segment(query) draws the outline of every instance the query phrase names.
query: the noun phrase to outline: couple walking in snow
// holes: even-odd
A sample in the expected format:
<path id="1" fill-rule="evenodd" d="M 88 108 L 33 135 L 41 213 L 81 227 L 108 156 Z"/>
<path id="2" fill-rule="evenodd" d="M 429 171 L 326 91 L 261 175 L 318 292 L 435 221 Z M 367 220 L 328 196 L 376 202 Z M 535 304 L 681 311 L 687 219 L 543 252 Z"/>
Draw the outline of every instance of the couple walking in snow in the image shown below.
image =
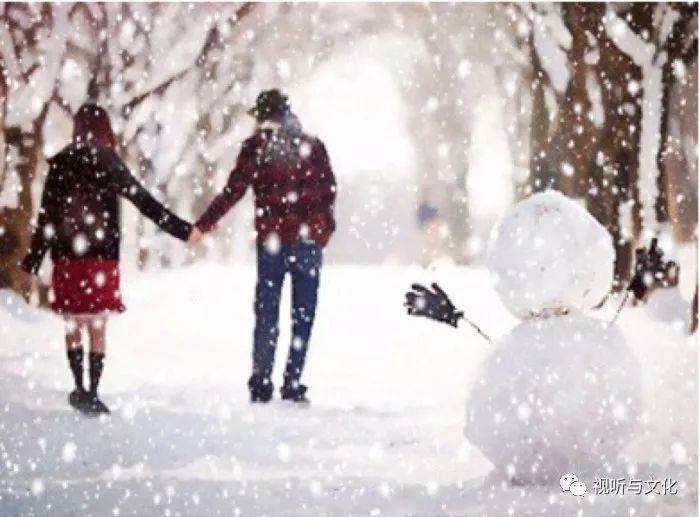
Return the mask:
<path id="1" fill-rule="evenodd" d="M 323 251 L 335 228 L 333 213 L 336 186 L 326 149 L 320 140 L 304 133 L 285 96 L 276 89 L 260 92 L 254 107 L 248 112 L 258 121 L 253 135 L 243 142 L 238 158 L 225 186 L 194 225 L 183 220 L 159 203 L 132 175 L 116 153 L 116 141 L 107 112 L 95 104 L 84 104 L 75 116 L 72 142 L 51 159 L 29 252 L 21 265 L 28 273 L 37 274 L 46 253 L 50 252 L 54 267 L 52 275 L 52 309 L 66 318 L 66 353 L 76 387 L 69 396 L 71 406 L 88 413 L 98 414 L 110 411 L 97 394 L 105 360 L 107 314 L 124 311 L 121 297 L 119 263 L 121 224 L 119 198 L 125 197 L 163 230 L 191 245 L 197 244 L 251 187 L 255 196 L 255 226 L 257 234 L 257 280 L 254 305 L 255 317 L 252 374 L 248 383 L 251 402 L 268 402 L 273 398 L 274 387 L 271 378 L 278 335 L 279 305 L 284 278 L 288 272 L 292 280 L 292 340 L 280 392 L 282 399 L 306 403 L 306 387 L 300 382 L 315 314 Z M 83 333 L 89 337 L 89 386 L 84 386 Z"/>

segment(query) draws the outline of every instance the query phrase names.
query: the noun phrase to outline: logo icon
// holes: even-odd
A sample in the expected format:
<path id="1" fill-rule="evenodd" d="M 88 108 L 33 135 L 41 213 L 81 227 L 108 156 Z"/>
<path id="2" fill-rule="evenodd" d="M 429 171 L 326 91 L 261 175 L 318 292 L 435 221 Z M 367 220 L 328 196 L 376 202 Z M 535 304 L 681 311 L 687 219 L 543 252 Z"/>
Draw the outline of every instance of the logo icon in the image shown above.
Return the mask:
<path id="1" fill-rule="evenodd" d="M 562 491 L 566 492 L 570 492 L 573 496 L 583 496 L 586 491 L 586 486 L 584 482 L 579 481 L 576 475 L 569 473 L 564 475 L 560 479 L 560 484 Z"/>
<path id="2" fill-rule="evenodd" d="M 570 493 L 576 496 L 582 496 L 584 495 L 586 491 L 586 487 L 585 483 L 578 481 L 574 481 L 570 486 Z"/>

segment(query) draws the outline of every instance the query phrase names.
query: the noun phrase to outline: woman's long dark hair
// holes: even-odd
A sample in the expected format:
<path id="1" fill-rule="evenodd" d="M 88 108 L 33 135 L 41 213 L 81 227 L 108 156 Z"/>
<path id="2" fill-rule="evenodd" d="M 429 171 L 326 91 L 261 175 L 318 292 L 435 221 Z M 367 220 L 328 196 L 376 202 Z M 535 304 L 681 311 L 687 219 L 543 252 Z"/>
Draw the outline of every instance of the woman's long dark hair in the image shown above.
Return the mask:
<path id="1" fill-rule="evenodd" d="M 73 144 L 80 146 L 91 146 L 101 148 L 109 148 L 114 150 L 116 145 L 116 138 L 113 131 L 108 113 L 101 107 L 92 103 L 86 103 L 80 107 L 74 118 Z"/>

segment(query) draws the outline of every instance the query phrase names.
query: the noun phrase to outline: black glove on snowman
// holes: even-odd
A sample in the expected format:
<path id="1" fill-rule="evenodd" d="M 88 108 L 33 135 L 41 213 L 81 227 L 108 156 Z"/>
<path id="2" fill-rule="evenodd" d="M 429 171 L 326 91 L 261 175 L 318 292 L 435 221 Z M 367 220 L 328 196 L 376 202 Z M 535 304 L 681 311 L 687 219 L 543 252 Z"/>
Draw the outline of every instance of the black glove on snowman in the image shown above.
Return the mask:
<path id="1" fill-rule="evenodd" d="M 665 252 L 658 246 L 658 239 L 652 238 L 649 248 L 638 248 L 635 253 L 635 261 L 634 274 L 627 289 L 632 291 L 636 299 L 641 301 L 645 299 L 649 291 L 657 287 L 667 287 L 673 284 L 677 280 L 678 274 L 678 265 L 673 261 L 665 261 L 663 257 Z"/>
<path id="2" fill-rule="evenodd" d="M 407 309 L 408 315 L 422 316 L 457 327 L 459 319 L 464 318 L 464 313 L 456 308 L 447 295 L 435 282 L 431 284 L 433 291 L 419 284 L 415 283 L 410 287 L 413 289 L 405 294 L 406 299 L 404 305 Z"/>

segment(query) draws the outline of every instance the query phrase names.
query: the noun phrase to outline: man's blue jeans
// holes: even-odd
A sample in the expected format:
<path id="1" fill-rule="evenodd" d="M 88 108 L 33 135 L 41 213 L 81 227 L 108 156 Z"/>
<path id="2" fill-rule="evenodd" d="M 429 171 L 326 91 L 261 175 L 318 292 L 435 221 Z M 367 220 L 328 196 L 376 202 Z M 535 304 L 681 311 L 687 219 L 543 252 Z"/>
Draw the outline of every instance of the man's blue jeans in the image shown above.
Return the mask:
<path id="1" fill-rule="evenodd" d="M 290 273 L 292 284 L 292 339 L 284 376 L 285 385 L 289 387 L 297 387 L 303 369 L 312 327 L 315 315 L 323 250 L 318 244 L 300 242 L 292 245 L 282 245 L 277 253 L 272 253 L 259 244 L 257 251 L 257 283 L 255 297 L 255 321 L 253 360 L 253 375 L 266 380 L 270 379 L 274 364 L 274 359 L 279 330 L 279 315 L 281 291 L 286 273 Z"/>

